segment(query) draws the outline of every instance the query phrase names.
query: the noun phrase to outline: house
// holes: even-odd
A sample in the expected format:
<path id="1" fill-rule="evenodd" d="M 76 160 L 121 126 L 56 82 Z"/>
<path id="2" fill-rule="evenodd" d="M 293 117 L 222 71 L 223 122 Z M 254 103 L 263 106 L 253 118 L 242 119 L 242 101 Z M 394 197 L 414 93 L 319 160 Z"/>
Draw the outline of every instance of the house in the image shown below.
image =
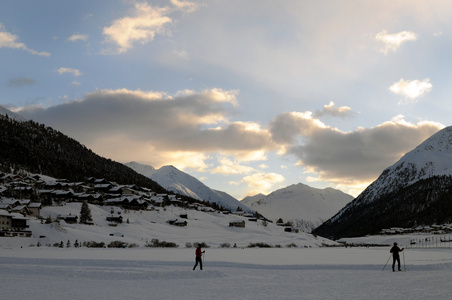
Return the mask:
<path id="1" fill-rule="evenodd" d="M 10 230 L 12 225 L 12 216 L 8 211 L 1 209 L 0 210 L 0 230 Z"/>
<path id="2" fill-rule="evenodd" d="M 8 237 L 17 236 L 27 237 L 31 237 L 32 231 L 26 230 L 29 226 L 27 224 L 27 218 L 19 214 L 11 213 L 0 209 L 0 236 Z"/>
<path id="3" fill-rule="evenodd" d="M 77 223 L 78 219 L 78 216 L 74 215 L 59 215 L 58 218 L 59 220 L 63 220 L 67 223 L 69 224 L 73 224 Z"/>
<path id="4" fill-rule="evenodd" d="M 121 215 L 117 216 L 112 215 L 108 215 L 106 218 L 107 221 L 112 222 L 119 223 L 123 223 L 123 217 Z"/>
<path id="5" fill-rule="evenodd" d="M 41 216 L 40 215 L 40 212 L 42 208 L 42 207 L 41 203 L 33 202 L 28 205 L 28 207 L 30 215 L 37 217 Z"/>
<path id="6" fill-rule="evenodd" d="M 183 220 L 174 219 L 166 221 L 171 225 L 182 227 L 184 227 L 188 225 L 187 221 Z"/>
<path id="7" fill-rule="evenodd" d="M 69 191 L 59 190 L 54 190 L 56 191 L 52 191 L 51 194 L 52 198 L 56 201 L 61 201 L 61 200 L 65 201 L 69 201 L 73 200 L 74 196 L 74 194 L 73 193 Z"/>
<path id="8" fill-rule="evenodd" d="M 30 213 L 30 212 L 27 206 L 23 205 L 19 205 L 21 206 L 16 206 L 13 208 L 11 210 L 12 213 L 16 213 L 21 214 L 25 216 L 25 215 L 29 215 Z"/>
<path id="9" fill-rule="evenodd" d="M 245 221 L 243 220 L 235 220 L 237 221 L 233 221 L 229 222 L 229 227 L 245 227 Z"/>

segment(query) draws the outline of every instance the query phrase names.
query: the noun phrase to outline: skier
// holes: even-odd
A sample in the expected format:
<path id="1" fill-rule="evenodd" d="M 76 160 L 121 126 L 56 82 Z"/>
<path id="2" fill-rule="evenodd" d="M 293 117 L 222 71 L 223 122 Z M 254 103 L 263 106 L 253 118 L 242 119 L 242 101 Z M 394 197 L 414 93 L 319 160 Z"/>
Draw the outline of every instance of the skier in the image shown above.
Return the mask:
<path id="1" fill-rule="evenodd" d="M 390 249 L 390 253 L 392 253 L 393 259 L 392 270 L 395 271 L 395 264 L 397 260 L 398 266 L 398 271 L 401 271 L 401 267 L 400 260 L 399 252 L 401 252 L 405 249 L 403 248 L 401 249 L 399 248 L 397 243 L 395 242 L 394 241 L 394 246 Z"/>
<path id="2" fill-rule="evenodd" d="M 198 246 L 195 251 L 195 256 L 196 256 L 195 260 L 195 264 L 193 268 L 194 271 L 195 269 L 199 262 L 200 267 L 200 270 L 202 270 L 202 253 L 205 253 L 205 249 L 204 251 L 201 251 L 201 245 L 198 244 Z"/>

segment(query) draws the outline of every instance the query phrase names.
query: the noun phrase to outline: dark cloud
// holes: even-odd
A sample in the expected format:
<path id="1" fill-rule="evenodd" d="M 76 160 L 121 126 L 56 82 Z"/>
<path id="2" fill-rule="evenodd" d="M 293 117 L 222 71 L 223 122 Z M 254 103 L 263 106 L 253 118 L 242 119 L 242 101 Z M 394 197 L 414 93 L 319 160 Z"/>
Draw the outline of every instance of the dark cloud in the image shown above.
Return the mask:
<path id="1" fill-rule="evenodd" d="M 8 87 L 20 87 L 27 86 L 35 84 L 35 82 L 33 79 L 24 77 L 20 77 L 16 78 L 13 78 L 8 81 Z"/>
<path id="2" fill-rule="evenodd" d="M 150 143 L 161 150 L 182 151 L 235 151 L 263 149 L 267 148 L 272 144 L 268 132 L 241 122 L 229 123 L 228 119 L 234 112 L 234 96 L 225 91 L 216 90 L 193 93 L 172 97 L 161 94 L 122 90 L 113 91 L 99 90 L 86 95 L 83 100 L 63 104 L 45 109 L 34 107 L 22 109 L 21 114 L 27 117 L 54 127 L 86 143 L 110 135 L 119 135 L 126 136 L 132 140 L 138 140 Z"/>

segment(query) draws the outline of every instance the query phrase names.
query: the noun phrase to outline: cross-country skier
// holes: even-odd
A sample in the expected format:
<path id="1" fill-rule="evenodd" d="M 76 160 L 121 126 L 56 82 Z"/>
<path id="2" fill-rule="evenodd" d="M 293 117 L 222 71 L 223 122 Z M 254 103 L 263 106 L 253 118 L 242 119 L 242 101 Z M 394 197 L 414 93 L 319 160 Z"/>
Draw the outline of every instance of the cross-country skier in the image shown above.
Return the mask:
<path id="1" fill-rule="evenodd" d="M 195 251 L 195 256 L 196 256 L 195 260 L 195 264 L 193 268 L 194 271 L 199 262 L 200 268 L 201 271 L 202 269 L 202 253 L 205 253 L 205 251 L 201 251 L 201 245 L 198 245 L 198 246 Z"/>
<path id="2" fill-rule="evenodd" d="M 405 249 L 403 248 L 401 249 L 399 248 L 397 243 L 395 242 L 394 241 L 394 246 L 390 249 L 390 253 L 392 253 L 393 259 L 392 270 L 395 271 L 395 266 L 396 260 L 398 263 L 398 271 L 401 271 L 401 267 L 400 260 L 399 252 L 401 252 Z"/>

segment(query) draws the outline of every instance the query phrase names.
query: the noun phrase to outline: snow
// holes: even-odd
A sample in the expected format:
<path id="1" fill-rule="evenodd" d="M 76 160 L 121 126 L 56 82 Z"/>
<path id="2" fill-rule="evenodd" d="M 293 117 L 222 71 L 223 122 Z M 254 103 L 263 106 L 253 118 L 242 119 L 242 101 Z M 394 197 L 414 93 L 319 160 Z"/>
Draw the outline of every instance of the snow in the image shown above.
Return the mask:
<path id="1" fill-rule="evenodd" d="M 321 299 L 405 299 L 435 297 L 439 299 L 449 299 L 452 276 L 452 252 L 450 248 L 406 249 L 403 253 L 407 271 L 392 273 L 389 262 L 384 271 L 383 267 L 390 257 L 389 247 L 361 247 L 345 248 L 319 247 L 325 243 L 338 245 L 331 241 L 303 233 L 286 233 L 283 228 L 270 223 L 266 227 L 259 222 L 246 222 L 246 228 L 232 228 L 227 226 L 229 221 L 243 218 L 239 216 L 188 210 L 168 206 L 166 210 L 137 212 L 114 209 L 114 215 L 120 213 L 127 222 L 112 228 L 105 219 L 111 212 L 111 207 L 90 206 L 95 225 L 56 223 L 42 224 L 36 219 L 30 218 L 29 223 L 34 236 L 30 238 L 14 238 L 0 237 L 0 276 L 2 299 L 129 299 Z M 46 246 L 62 241 L 74 243 L 75 239 L 79 241 L 122 241 L 138 244 L 133 248 L 59 248 Z M 390 244 L 395 240 L 404 248 L 414 235 L 354 238 L 352 242 L 381 243 Z M 81 203 L 69 203 L 63 206 L 44 207 L 41 213 L 44 217 L 79 213 Z M 195 249 L 185 245 L 197 241 L 207 243 L 203 271 L 193 270 Z M 150 248 L 143 245 L 153 238 L 177 243 L 179 248 Z M 165 221 L 178 216 L 182 211 L 187 213 L 188 227 L 171 226 Z M 282 248 L 247 248 L 250 242 L 260 242 L 275 245 L 279 244 Z M 221 248 L 221 244 L 226 242 L 232 245 L 228 248 Z M 291 243 L 297 244 L 296 248 L 285 247 Z M 44 246 L 36 247 L 38 241 Z"/>
<path id="2" fill-rule="evenodd" d="M 135 162 L 131 162 L 124 164 L 127 166 L 136 171 L 136 172 L 153 180 L 167 190 L 178 194 L 188 196 L 196 199 L 218 204 L 228 209 L 235 210 L 239 207 L 245 211 L 251 211 L 248 207 L 230 195 L 224 192 L 215 190 L 208 187 L 194 177 L 177 169 L 173 166 L 164 166 L 156 170 L 151 166 L 145 165 Z"/>
<path id="3" fill-rule="evenodd" d="M 194 249 L 181 248 L 169 249 L 143 248 L 109 249 L 27 247 L 23 248 L 4 249 L 0 250 L 0 279 L 2 283 L 2 298 L 7 299 L 113 299 L 257 299 L 415 299 L 426 298 L 449 299 L 452 276 L 452 251 L 442 249 L 405 249 L 406 272 L 392 272 L 389 263 L 383 272 L 382 269 L 389 257 L 389 248 L 276 248 L 266 249 L 248 248 L 206 249 L 203 271 L 192 269 L 194 262 Z"/>
<path id="4" fill-rule="evenodd" d="M 330 188 L 320 189 L 314 188 L 304 184 L 300 184 L 293 185 L 277 190 L 266 196 L 261 194 L 252 197 L 248 197 L 242 200 L 244 204 L 268 218 L 275 221 L 282 217 L 283 222 L 292 221 L 296 227 L 309 232 L 313 229 L 320 225 L 326 220 L 330 218 L 348 203 L 352 201 L 353 197 L 338 190 Z"/>

